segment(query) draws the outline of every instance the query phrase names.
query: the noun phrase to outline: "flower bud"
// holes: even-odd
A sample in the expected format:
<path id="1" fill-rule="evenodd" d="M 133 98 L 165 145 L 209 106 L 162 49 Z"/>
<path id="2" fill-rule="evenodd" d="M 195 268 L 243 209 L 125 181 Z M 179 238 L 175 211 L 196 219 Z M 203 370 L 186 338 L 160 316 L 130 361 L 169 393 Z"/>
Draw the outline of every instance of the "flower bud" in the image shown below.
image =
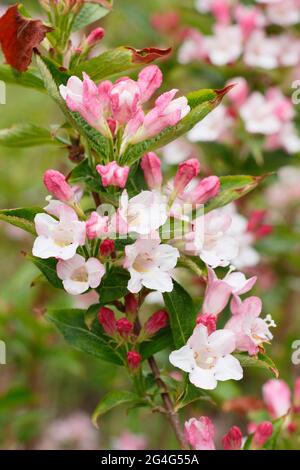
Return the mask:
<path id="1" fill-rule="evenodd" d="M 200 164 L 196 158 L 191 158 L 180 164 L 179 165 L 177 172 L 174 179 L 174 189 L 179 195 L 185 188 L 193 178 L 197 176 L 200 170 Z"/>
<path id="2" fill-rule="evenodd" d="M 267 421 L 266 421 L 264 422 L 263 422 L 258 425 L 253 437 L 253 443 L 258 446 L 263 446 L 266 441 L 270 438 L 273 432 L 273 426 L 271 422 Z"/>
<path id="3" fill-rule="evenodd" d="M 115 250 L 115 244 L 114 240 L 108 239 L 104 239 L 100 245 L 99 249 L 99 253 L 103 256 L 107 257 L 111 255 Z"/>
<path id="4" fill-rule="evenodd" d="M 97 317 L 99 322 L 102 326 L 106 334 L 111 335 L 113 335 L 117 330 L 117 323 L 116 321 L 114 312 L 110 309 L 106 307 L 101 307 L 98 313 Z"/>
<path id="5" fill-rule="evenodd" d="M 93 29 L 86 39 L 86 44 L 90 47 L 92 47 L 102 40 L 104 36 L 105 32 L 103 28 L 99 27 L 94 29 Z"/>
<path id="6" fill-rule="evenodd" d="M 210 176 L 203 179 L 198 183 L 196 187 L 189 191 L 185 197 L 186 201 L 195 204 L 204 204 L 210 199 L 214 197 L 219 193 L 220 187 L 220 179 L 216 176 Z"/>
<path id="7" fill-rule="evenodd" d="M 294 389 L 294 406 L 298 409 L 296 410 L 300 411 L 300 377 L 298 377 L 295 382 Z"/>
<path id="8" fill-rule="evenodd" d="M 111 186 L 109 185 L 124 188 L 126 184 L 129 172 L 129 166 L 122 167 L 118 165 L 115 161 L 103 165 L 97 165 L 96 168 L 97 171 L 101 177 L 102 183 L 104 187 Z"/>
<path id="9" fill-rule="evenodd" d="M 152 336 L 156 334 L 161 329 L 166 327 L 168 323 L 168 313 L 164 310 L 158 310 L 158 311 L 154 313 L 146 323 L 144 326 L 144 330 L 145 332 L 148 336 Z"/>
<path id="10" fill-rule="evenodd" d="M 142 358 L 140 354 L 138 352 L 134 351 L 129 351 L 127 354 L 127 361 L 129 368 L 133 371 L 134 371 L 139 368 Z"/>
<path id="11" fill-rule="evenodd" d="M 185 422 L 184 434 L 186 441 L 190 444 L 193 449 L 198 450 L 215 450 L 214 438 L 215 436 L 215 430 L 214 426 L 212 422 L 208 417 L 203 416 L 198 419 L 192 418 Z"/>
<path id="12" fill-rule="evenodd" d="M 143 171 L 145 179 L 147 184 L 150 189 L 159 189 L 161 186 L 163 178 L 161 168 L 161 162 L 158 156 L 153 152 L 149 152 L 144 155 L 141 162 L 141 167 Z"/>
<path id="13" fill-rule="evenodd" d="M 201 314 L 197 316 L 196 324 L 201 324 L 207 327 L 208 333 L 209 335 L 215 331 L 216 331 L 216 325 L 217 319 L 216 315 L 210 314 Z"/>
<path id="14" fill-rule="evenodd" d="M 44 173 L 43 180 L 44 184 L 49 192 L 56 198 L 61 201 L 69 201 L 73 198 L 74 194 L 72 189 L 70 185 L 66 181 L 66 179 L 64 175 L 58 171 L 50 169 Z"/>
<path id="15" fill-rule="evenodd" d="M 135 316 L 137 315 L 139 303 L 137 298 L 134 294 L 130 293 L 125 296 L 125 312 L 130 315 Z"/>
<path id="16" fill-rule="evenodd" d="M 87 237 L 91 240 L 96 238 L 100 238 L 105 234 L 107 234 L 108 230 L 108 222 L 109 220 L 107 216 L 101 216 L 95 211 L 93 212 L 92 212 L 89 218 L 86 222 L 86 229 Z"/>
<path id="17" fill-rule="evenodd" d="M 235 426 L 233 426 L 229 431 L 222 439 L 222 443 L 224 450 L 240 450 L 242 446 L 242 433 L 239 427 Z"/>
<path id="18" fill-rule="evenodd" d="M 131 334 L 133 331 L 133 324 L 126 318 L 124 317 L 118 320 L 117 319 L 116 325 L 118 333 L 120 334 L 122 338 L 127 339 L 128 339 Z"/>

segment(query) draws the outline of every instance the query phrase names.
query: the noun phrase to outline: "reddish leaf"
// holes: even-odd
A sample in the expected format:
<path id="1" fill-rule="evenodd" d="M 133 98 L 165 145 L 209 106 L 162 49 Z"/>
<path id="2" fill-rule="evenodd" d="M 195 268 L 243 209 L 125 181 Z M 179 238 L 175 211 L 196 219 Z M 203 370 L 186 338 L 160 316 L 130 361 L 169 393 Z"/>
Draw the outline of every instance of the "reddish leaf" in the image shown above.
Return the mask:
<path id="1" fill-rule="evenodd" d="M 20 72 L 26 71 L 31 61 L 34 47 L 37 47 L 44 38 L 47 32 L 51 31 L 53 29 L 46 26 L 39 20 L 32 20 L 21 16 L 18 10 L 18 3 L 9 8 L 6 12 L 0 19 L 0 43 L 7 63 Z"/>
<path id="2" fill-rule="evenodd" d="M 159 58 L 163 57 L 167 55 L 171 52 L 172 48 L 165 49 L 161 49 L 152 47 L 141 49 L 138 50 L 131 47 L 126 47 L 126 49 L 128 49 L 133 52 L 132 53 L 132 62 L 135 63 L 149 63 Z"/>
<path id="3" fill-rule="evenodd" d="M 264 409 L 264 403 L 259 399 L 255 397 L 249 396 L 246 396 L 242 397 L 238 397 L 228 400 L 224 402 L 222 407 L 223 411 L 228 412 L 235 412 L 239 414 L 246 414 L 251 411 L 255 411 L 259 410 Z"/>

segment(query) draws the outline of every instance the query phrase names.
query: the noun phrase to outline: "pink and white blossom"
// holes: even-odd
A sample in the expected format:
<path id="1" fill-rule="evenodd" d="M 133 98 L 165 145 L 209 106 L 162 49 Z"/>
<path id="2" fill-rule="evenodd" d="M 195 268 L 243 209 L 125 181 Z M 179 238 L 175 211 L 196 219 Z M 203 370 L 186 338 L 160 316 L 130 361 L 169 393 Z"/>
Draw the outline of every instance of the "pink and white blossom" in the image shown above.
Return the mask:
<path id="1" fill-rule="evenodd" d="M 131 277 L 128 283 L 128 290 L 133 293 L 139 292 L 143 287 L 161 292 L 171 292 L 173 288 L 172 276 L 172 272 L 176 265 L 180 253 L 177 249 L 166 244 L 161 244 L 159 237 L 152 237 L 152 239 L 138 239 L 134 244 L 125 246 L 125 255 L 124 268 L 128 270 Z"/>
<path id="2" fill-rule="evenodd" d="M 282 123 L 281 119 L 275 114 L 274 104 L 260 93 L 258 92 L 253 92 L 242 106 L 240 109 L 240 115 L 243 120 L 245 124 L 246 130 L 250 133 L 255 133 L 268 135 L 276 133 L 280 131 Z"/>
<path id="3" fill-rule="evenodd" d="M 274 337 L 268 328 L 276 326 L 270 315 L 263 319 L 259 317 L 262 309 L 262 301 L 257 297 L 252 296 L 242 301 L 238 297 L 234 297 L 230 307 L 233 314 L 229 321 L 225 324 L 225 329 L 229 330 L 234 333 L 236 341 L 236 348 L 240 351 L 247 351 L 249 355 L 255 355 L 259 350 L 259 348 L 264 342 L 268 342 Z"/>
<path id="4" fill-rule="evenodd" d="M 34 221 L 36 230 L 38 236 L 35 240 L 32 252 L 34 256 L 45 259 L 47 258 L 54 257 L 67 260 L 74 256 L 78 247 L 84 245 L 85 241 L 86 233 L 85 223 L 78 220 L 77 215 L 74 210 L 64 204 L 56 201 L 59 204 L 55 204 L 56 214 L 59 218 L 59 220 L 54 219 L 53 217 L 45 213 L 36 214 Z"/>
<path id="5" fill-rule="evenodd" d="M 230 128 L 233 122 L 232 118 L 228 116 L 226 107 L 221 104 L 212 111 L 201 121 L 194 126 L 187 134 L 188 138 L 191 142 L 206 141 L 213 141 L 222 140 Z"/>
<path id="6" fill-rule="evenodd" d="M 98 287 L 105 272 L 105 269 L 101 262 L 96 258 L 90 258 L 86 261 L 81 255 L 75 254 L 71 259 L 58 261 L 56 269 L 58 277 L 62 280 L 64 288 L 70 295 L 78 295 L 83 293 L 89 289 Z"/>
<path id="7" fill-rule="evenodd" d="M 218 381 L 235 380 L 240 380 L 243 376 L 243 371 L 238 360 L 231 354 L 236 349 L 235 336 L 230 330 L 218 330 L 208 336 L 207 328 L 203 325 L 199 324 L 195 328 L 193 333 L 186 345 L 170 354 L 169 359 L 172 365 L 188 373 L 190 382 L 197 387 L 210 390 L 215 389 Z"/>
<path id="8" fill-rule="evenodd" d="M 212 64 L 219 66 L 227 65 L 228 64 L 233 63 L 239 58 L 242 53 L 243 49 L 242 39 L 242 35 L 240 27 L 236 25 L 225 25 L 217 24 L 215 27 L 213 36 L 205 36 L 204 40 L 207 53 L 208 57 Z"/>
<path id="9" fill-rule="evenodd" d="M 86 222 L 86 229 L 87 237 L 91 240 L 97 238 L 102 238 L 106 235 L 107 235 L 109 227 L 109 220 L 108 216 L 101 216 L 95 211 L 93 211 L 90 216 L 89 218 Z"/>

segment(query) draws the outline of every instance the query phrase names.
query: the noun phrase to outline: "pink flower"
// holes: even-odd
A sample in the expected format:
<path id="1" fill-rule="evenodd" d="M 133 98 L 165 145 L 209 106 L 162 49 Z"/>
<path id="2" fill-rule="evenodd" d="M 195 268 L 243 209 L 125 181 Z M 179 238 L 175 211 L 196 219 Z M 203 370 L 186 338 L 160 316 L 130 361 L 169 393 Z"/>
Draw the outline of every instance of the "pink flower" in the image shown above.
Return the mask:
<path id="1" fill-rule="evenodd" d="M 280 131 L 282 123 L 280 118 L 276 114 L 274 110 L 274 104 L 268 99 L 258 92 L 253 92 L 243 104 L 240 109 L 240 115 L 243 120 L 245 124 L 246 130 L 250 133 L 255 133 L 268 135 L 273 134 Z"/>
<path id="2" fill-rule="evenodd" d="M 241 29 L 244 38 L 246 41 L 249 37 L 255 30 L 264 26 L 266 22 L 264 16 L 258 8 L 254 7 L 249 7 L 242 5 L 237 5 L 234 12 L 235 13 L 235 17 Z"/>
<path id="3" fill-rule="evenodd" d="M 287 384 L 283 380 L 273 379 L 269 379 L 263 386 L 263 398 L 266 405 L 271 416 L 275 419 L 287 414 L 291 406 L 291 393 L 289 388 Z"/>
<path id="4" fill-rule="evenodd" d="M 114 240 L 110 239 L 106 239 L 102 241 L 99 248 L 99 253 L 103 256 L 107 257 L 111 255 L 115 250 L 115 244 Z"/>
<path id="5" fill-rule="evenodd" d="M 294 405 L 299 412 L 300 406 L 300 377 L 298 377 L 295 382 L 294 389 Z"/>
<path id="6" fill-rule="evenodd" d="M 134 351 L 130 351 L 128 352 L 127 353 L 127 360 L 128 366 L 130 370 L 134 371 L 139 368 L 142 358 L 140 354 L 138 352 Z"/>
<path id="7" fill-rule="evenodd" d="M 215 17 L 218 24 L 225 24 L 225 25 L 230 23 L 231 17 L 230 0 L 214 0 L 212 1 L 211 10 L 212 12 Z"/>
<path id="8" fill-rule="evenodd" d="M 266 98 L 273 108 L 274 113 L 282 123 L 291 121 L 295 116 L 295 112 L 293 104 L 291 99 L 284 96 L 280 89 L 276 87 L 271 87 L 273 88 L 269 88 L 266 94 Z"/>
<path id="9" fill-rule="evenodd" d="M 158 331 L 167 326 L 168 322 L 168 313 L 164 310 L 159 310 L 153 314 L 144 325 L 144 329 L 145 333 L 149 336 L 151 336 L 155 335 Z"/>
<path id="10" fill-rule="evenodd" d="M 235 426 L 233 426 L 229 431 L 222 439 L 222 443 L 224 450 L 240 450 L 242 446 L 242 440 L 243 438 L 242 433 L 239 427 Z"/>
<path id="11" fill-rule="evenodd" d="M 156 90 L 161 86 L 163 78 L 162 73 L 159 68 L 155 65 L 150 65 L 143 69 L 139 74 L 137 83 L 139 87 L 140 91 L 140 103 L 143 103 L 149 100 Z"/>
<path id="12" fill-rule="evenodd" d="M 116 325 L 118 333 L 125 339 L 128 339 L 131 334 L 133 331 L 133 325 L 127 318 L 123 317 L 121 319 L 117 320 Z"/>
<path id="13" fill-rule="evenodd" d="M 158 156 L 153 152 L 149 152 L 144 155 L 141 161 L 141 167 L 143 171 L 145 179 L 149 189 L 160 189 L 163 179 L 161 168 L 161 162 Z"/>
<path id="14" fill-rule="evenodd" d="M 118 165 L 115 161 L 102 165 L 97 165 L 96 168 L 97 171 L 101 177 L 102 183 L 104 187 L 110 186 L 116 186 L 122 188 L 124 188 L 126 184 L 130 168 L 128 166 L 122 167 Z"/>
<path id="15" fill-rule="evenodd" d="M 118 438 L 114 439 L 114 446 L 113 444 L 114 449 L 121 450 L 142 450 L 146 449 L 147 443 L 147 442 L 146 438 L 142 435 L 135 434 L 128 431 L 124 431 Z"/>
<path id="16" fill-rule="evenodd" d="M 95 211 L 93 212 L 92 212 L 89 218 L 86 222 L 86 230 L 87 236 L 90 240 L 103 237 L 108 231 L 108 226 L 109 220 L 107 216 L 101 216 Z"/>
<path id="17" fill-rule="evenodd" d="M 43 180 L 44 184 L 50 193 L 56 198 L 61 201 L 71 201 L 74 196 L 74 191 L 69 184 L 68 184 L 64 175 L 58 171 L 49 169 L 44 174 Z"/>
<path id="18" fill-rule="evenodd" d="M 191 189 L 186 191 L 182 196 L 185 202 L 189 202 L 193 204 L 205 204 L 209 200 L 214 197 L 219 193 L 220 187 L 220 179 L 216 176 L 210 176 L 201 180 L 195 187 Z"/>
<path id="19" fill-rule="evenodd" d="M 205 36 L 205 45 L 207 52 L 208 57 L 212 64 L 220 66 L 229 64 L 234 62 L 238 59 L 241 54 L 243 49 L 242 40 L 242 35 L 239 26 L 235 25 L 227 25 L 217 24 L 214 29 L 214 36 Z"/>
<path id="20" fill-rule="evenodd" d="M 273 426 L 271 422 L 267 421 L 260 423 L 257 427 L 253 437 L 253 443 L 258 446 L 260 447 L 264 445 L 266 441 L 270 438 L 273 432 Z"/>
<path id="21" fill-rule="evenodd" d="M 110 90 L 111 106 L 113 114 L 113 117 L 117 120 L 120 125 L 124 125 L 132 118 L 133 118 L 138 108 L 138 104 L 140 99 L 141 94 L 140 89 L 137 83 L 133 80 L 127 77 L 123 77 L 114 84 Z"/>
<path id="22" fill-rule="evenodd" d="M 106 334 L 110 335 L 111 336 L 115 334 L 117 330 L 117 325 L 115 316 L 114 312 L 110 309 L 106 307 L 101 307 L 97 316 L 99 322 L 102 326 Z"/>
<path id="23" fill-rule="evenodd" d="M 182 192 L 192 179 L 197 176 L 200 170 L 200 165 L 198 160 L 194 158 L 191 158 L 182 163 L 179 164 L 177 172 L 174 179 L 174 190 L 176 194 L 181 194 Z"/>
<path id="24" fill-rule="evenodd" d="M 214 426 L 212 422 L 208 417 L 203 416 L 198 419 L 192 418 L 185 422 L 184 428 L 184 433 L 186 441 L 196 450 L 215 450 L 214 438 L 215 436 L 215 430 Z"/>
<path id="25" fill-rule="evenodd" d="M 262 308 L 262 301 L 257 297 L 252 296 L 246 299 L 242 302 L 238 297 L 234 297 L 230 307 L 233 315 L 229 321 L 225 324 L 225 329 L 232 331 L 235 335 L 236 341 L 236 348 L 241 351 L 247 351 L 251 355 L 255 355 L 259 350 L 259 346 L 266 342 L 270 341 L 273 337 L 273 336 L 268 328 L 276 326 L 269 314 L 265 319 L 259 318 Z"/>
<path id="26" fill-rule="evenodd" d="M 86 42 L 89 47 L 92 47 L 102 40 L 105 34 L 105 30 L 103 28 L 99 27 L 97 27 L 90 32 L 86 39 Z"/>
<path id="27" fill-rule="evenodd" d="M 82 256 L 75 254 L 71 259 L 65 260 L 59 260 L 56 267 L 57 275 L 63 282 L 64 289 L 71 295 L 77 295 L 81 294 L 89 289 L 98 287 L 105 272 L 105 268 L 99 260 L 95 258 L 90 258 L 86 261 Z"/>
<path id="28" fill-rule="evenodd" d="M 83 73 L 83 82 L 77 76 L 72 76 L 68 81 L 66 86 L 60 84 L 60 94 L 66 101 L 68 108 L 72 111 L 77 112 L 93 127 L 106 137 L 111 138 L 111 133 L 105 117 L 106 105 L 108 99 L 107 94 L 107 90 L 102 86 L 99 90 L 95 83 L 91 80 L 87 74 Z M 103 95 L 105 95 L 105 99 L 103 100 Z"/>

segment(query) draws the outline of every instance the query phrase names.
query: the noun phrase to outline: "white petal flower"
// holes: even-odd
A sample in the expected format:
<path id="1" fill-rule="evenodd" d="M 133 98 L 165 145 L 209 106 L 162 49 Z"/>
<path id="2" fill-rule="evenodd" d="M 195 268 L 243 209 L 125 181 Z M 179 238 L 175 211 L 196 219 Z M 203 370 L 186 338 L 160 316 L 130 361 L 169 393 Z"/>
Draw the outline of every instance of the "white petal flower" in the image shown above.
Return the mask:
<path id="1" fill-rule="evenodd" d="M 171 272 L 176 265 L 179 254 L 178 250 L 166 244 L 160 244 L 160 238 L 152 239 L 138 239 L 134 244 L 126 246 L 125 250 L 126 256 L 124 267 L 130 272 L 131 278 L 128 284 L 128 288 L 130 292 L 135 293 L 139 292 L 143 286 L 161 292 L 168 292 L 172 291 L 173 287 Z"/>
<path id="2" fill-rule="evenodd" d="M 216 388 L 217 381 L 236 380 L 240 380 L 243 376 L 243 371 L 239 362 L 231 353 L 235 350 L 235 336 L 228 330 L 217 330 L 209 336 L 205 325 L 200 324 L 196 326 L 192 335 L 185 346 L 171 353 L 169 359 L 172 365 L 181 369 L 189 374 L 189 380 L 197 387 L 210 390 Z"/>
<path id="3" fill-rule="evenodd" d="M 75 211 L 69 207 L 61 203 L 55 205 L 56 216 L 59 216 L 59 221 L 47 214 L 42 213 L 35 216 L 35 226 L 38 236 L 35 241 L 33 247 L 33 255 L 44 259 L 51 257 L 55 257 L 66 260 L 71 258 L 75 255 L 77 248 L 85 243 L 85 236 L 86 234 L 85 223 L 79 221 Z"/>
<path id="4" fill-rule="evenodd" d="M 57 275 L 63 282 L 63 286 L 68 293 L 72 295 L 77 295 L 81 294 L 89 289 L 98 287 L 105 272 L 105 269 L 102 263 L 96 258 L 89 258 L 87 261 L 81 256 L 76 253 L 74 257 L 66 261 L 60 260 L 57 264 Z"/>

